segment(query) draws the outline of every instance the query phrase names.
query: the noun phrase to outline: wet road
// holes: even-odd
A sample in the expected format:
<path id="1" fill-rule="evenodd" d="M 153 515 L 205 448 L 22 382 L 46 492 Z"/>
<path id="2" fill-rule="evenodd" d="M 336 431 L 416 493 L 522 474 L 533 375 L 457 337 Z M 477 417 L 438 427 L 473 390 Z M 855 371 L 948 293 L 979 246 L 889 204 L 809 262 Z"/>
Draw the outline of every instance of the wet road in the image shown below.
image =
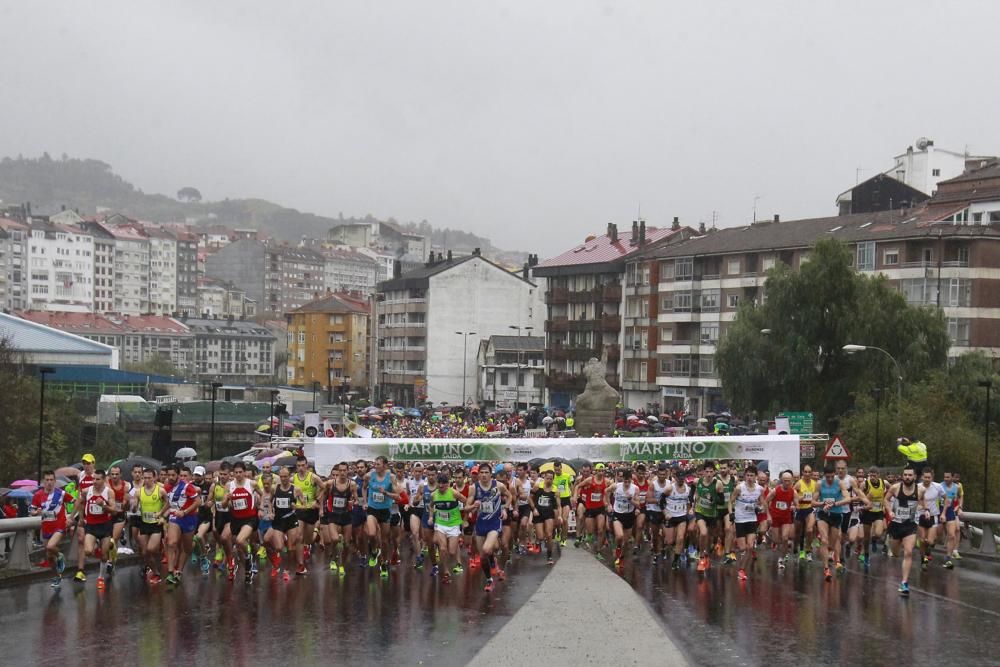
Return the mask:
<path id="1" fill-rule="evenodd" d="M 66 581 L 57 593 L 45 582 L 0 591 L 0 661 L 4 665 L 130 664 L 292 665 L 314 663 L 405 665 L 464 665 L 531 595 L 550 570 L 539 557 L 528 557 L 510 567 L 510 576 L 490 594 L 482 592 L 483 576 L 477 571 L 456 577 L 446 586 L 408 567 L 396 567 L 387 582 L 370 570 L 355 569 L 342 579 L 318 567 L 304 577 L 284 583 L 265 576 L 247 587 L 241 574 L 233 585 L 214 572 L 206 578 L 192 572 L 175 591 L 162 584 L 150 590 L 139 580 L 137 567 L 123 568 L 103 594 L 95 590 L 96 574 L 83 586 Z"/>
<path id="2" fill-rule="evenodd" d="M 962 665 L 1000 665 L 1000 649 L 996 639 L 1000 621 L 1000 564 L 964 559 L 950 573 L 936 560 L 926 573 L 920 571 L 919 559 L 911 577 L 911 596 L 907 600 L 898 595 L 899 560 L 873 555 L 871 568 L 866 574 L 855 559 L 844 576 L 825 583 L 818 562 L 800 568 L 796 562 L 779 574 L 776 557 L 770 552 L 762 554 L 747 583 L 738 582 L 736 568 L 714 565 L 706 576 L 699 575 L 692 564 L 687 571 L 672 571 L 667 563 L 652 569 L 647 556 L 626 564 L 623 576 L 645 600 L 694 664 L 794 664 L 853 665 L 917 664 L 934 659 Z"/>

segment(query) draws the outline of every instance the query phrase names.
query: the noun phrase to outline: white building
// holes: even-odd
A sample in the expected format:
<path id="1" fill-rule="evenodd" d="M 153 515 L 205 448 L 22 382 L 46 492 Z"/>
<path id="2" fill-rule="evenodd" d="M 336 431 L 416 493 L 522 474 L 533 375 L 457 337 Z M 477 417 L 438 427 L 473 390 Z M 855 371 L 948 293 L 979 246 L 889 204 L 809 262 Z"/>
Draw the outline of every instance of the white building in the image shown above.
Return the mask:
<path id="1" fill-rule="evenodd" d="M 94 245 L 92 235 L 79 228 L 53 224 L 43 221 L 32 221 L 30 235 L 26 242 L 28 266 L 26 290 L 31 310 L 55 310 L 71 312 L 90 312 L 93 307 L 93 259 Z"/>
<path id="2" fill-rule="evenodd" d="M 387 280 L 394 275 L 394 267 L 397 256 L 365 247 L 352 248 L 362 254 L 374 260 L 377 265 L 376 272 L 376 279 L 377 283 Z"/>
<path id="3" fill-rule="evenodd" d="M 218 379 L 224 382 L 238 382 L 244 384 L 267 382 L 274 374 L 274 353 L 275 337 L 267 328 L 257 323 L 232 319 L 181 318 L 181 322 L 194 334 L 195 366 L 197 375 L 202 379 Z"/>
<path id="4" fill-rule="evenodd" d="M 21 309 L 27 305 L 27 301 L 25 293 L 26 256 L 27 252 L 25 248 L 30 229 L 26 224 L 13 220 L 0 217 L 0 305 L 9 310 Z"/>
<path id="5" fill-rule="evenodd" d="M 516 326 L 541 332 L 544 320 L 544 311 L 537 307 L 537 285 L 481 257 L 478 253 L 466 257 L 442 259 L 427 263 L 424 267 L 380 284 L 378 308 L 378 358 L 375 382 L 381 385 L 379 398 L 391 398 L 401 405 L 412 405 L 424 402 L 458 404 L 475 401 L 477 390 L 477 357 L 480 341 L 495 336 L 516 334 Z"/>
<path id="6" fill-rule="evenodd" d="M 106 225 L 107 229 L 115 238 L 114 285 L 114 311 L 121 314 L 146 314 L 150 311 L 149 290 L 149 240 L 146 235 L 130 226 L 118 226 Z"/>
<path id="7" fill-rule="evenodd" d="M 153 314 L 170 315 L 177 312 L 177 277 L 178 247 L 176 238 L 169 232 L 158 227 L 148 226 L 142 230 L 149 239 L 149 312 Z"/>
<path id="8" fill-rule="evenodd" d="M 544 405 L 544 367 L 545 335 L 528 335 L 535 332 L 522 330 L 522 335 L 496 335 L 481 341 L 477 357 L 478 401 L 484 408 L 510 411 Z"/>
<path id="9" fill-rule="evenodd" d="M 325 259 L 324 270 L 324 287 L 327 292 L 357 292 L 368 295 L 374 293 L 378 280 L 379 264 L 371 257 L 346 247 L 335 247 L 321 250 Z"/>

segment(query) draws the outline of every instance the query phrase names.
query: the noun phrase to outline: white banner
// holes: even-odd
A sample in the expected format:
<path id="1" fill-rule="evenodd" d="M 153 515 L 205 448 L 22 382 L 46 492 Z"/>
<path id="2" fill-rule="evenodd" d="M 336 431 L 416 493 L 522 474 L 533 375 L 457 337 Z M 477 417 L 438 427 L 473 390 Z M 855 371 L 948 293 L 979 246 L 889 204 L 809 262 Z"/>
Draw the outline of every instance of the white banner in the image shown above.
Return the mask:
<path id="1" fill-rule="evenodd" d="M 566 459 L 584 459 L 590 461 L 670 461 L 698 459 L 766 460 L 773 477 L 786 468 L 799 472 L 799 437 L 791 435 L 777 436 L 674 437 L 648 438 L 516 438 L 494 439 L 388 439 L 318 438 L 304 447 L 305 455 L 315 463 L 317 472 L 324 475 L 340 461 L 372 460 L 378 456 L 385 456 L 391 460 L 418 461 L 526 461 L 559 457 Z"/>

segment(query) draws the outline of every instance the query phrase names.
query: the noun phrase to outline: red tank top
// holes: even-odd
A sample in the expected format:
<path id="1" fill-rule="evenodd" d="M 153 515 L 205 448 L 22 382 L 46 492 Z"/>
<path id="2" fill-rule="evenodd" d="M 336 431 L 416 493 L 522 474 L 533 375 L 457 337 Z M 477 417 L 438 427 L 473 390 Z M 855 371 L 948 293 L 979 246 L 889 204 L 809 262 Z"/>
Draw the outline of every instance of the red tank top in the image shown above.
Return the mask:
<path id="1" fill-rule="evenodd" d="M 635 503 L 637 507 L 645 507 L 647 493 L 649 488 L 648 480 L 643 480 L 645 481 L 641 484 L 636 483 L 635 485 L 638 491 Z"/>
<path id="2" fill-rule="evenodd" d="M 780 485 L 775 488 L 769 503 L 772 517 L 790 518 L 793 512 L 794 506 L 794 488 L 785 489 Z"/>
<path id="3" fill-rule="evenodd" d="M 256 515 L 256 509 L 254 503 L 254 497 L 252 491 L 245 487 L 237 486 L 230 493 L 230 500 L 231 516 L 235 519 L 253 519 Z"/>
<path id="4" fill-rule="evenodd" d="M 77 486 L 78 491 L 82 494 L 89 490 L 94 483 L 94 475 L 89 475 L 81 474 L 78 479 Z"/>
<path id="5" fill-rule="evenodd" d="M 583 501 L 586 509 L 598 509 L 604 507 L 604 495 L 609 485 L 609 481 L 606 477 L 600 484 L 596 480 L 592 480 L 588 486 L 583 489 Z"/>
<path id="6" fill-rule="evenodd" d="M 84 518 L 86 523 L 92 525 L 98 525 L 108 523 L 112 518 L 112 504 L 108 499 L 112 494 L 108 492 L 107 488 L 101 493 L 97 493 L 93 488 L 89 488 L 85 496 Z"/>

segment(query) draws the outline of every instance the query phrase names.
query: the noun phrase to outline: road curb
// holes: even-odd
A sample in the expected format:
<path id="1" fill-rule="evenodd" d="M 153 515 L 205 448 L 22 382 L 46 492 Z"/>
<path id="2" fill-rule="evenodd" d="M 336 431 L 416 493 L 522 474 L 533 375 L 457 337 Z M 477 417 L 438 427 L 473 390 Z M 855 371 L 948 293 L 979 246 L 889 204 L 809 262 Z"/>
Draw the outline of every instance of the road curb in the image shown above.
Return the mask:
<path id="1" fill-rule="evenodd" d="M 4 589 L 48 580 L 53 577 L 53 570 L 36 568 L 32 570 L 23 572 L 0 578 L 0 589 Z M 135 555 L 119 557 L 116 564 L 117 569 L 141 563 L 141 557 Z M 63 576 L 64 582 L 70 582 L 76 569 L 74 564 L 68 562 Z M 90 561 L 85 564 L 84 571 L 90 573 L 98 570 L 100 563 L 96 561 Z"/>

